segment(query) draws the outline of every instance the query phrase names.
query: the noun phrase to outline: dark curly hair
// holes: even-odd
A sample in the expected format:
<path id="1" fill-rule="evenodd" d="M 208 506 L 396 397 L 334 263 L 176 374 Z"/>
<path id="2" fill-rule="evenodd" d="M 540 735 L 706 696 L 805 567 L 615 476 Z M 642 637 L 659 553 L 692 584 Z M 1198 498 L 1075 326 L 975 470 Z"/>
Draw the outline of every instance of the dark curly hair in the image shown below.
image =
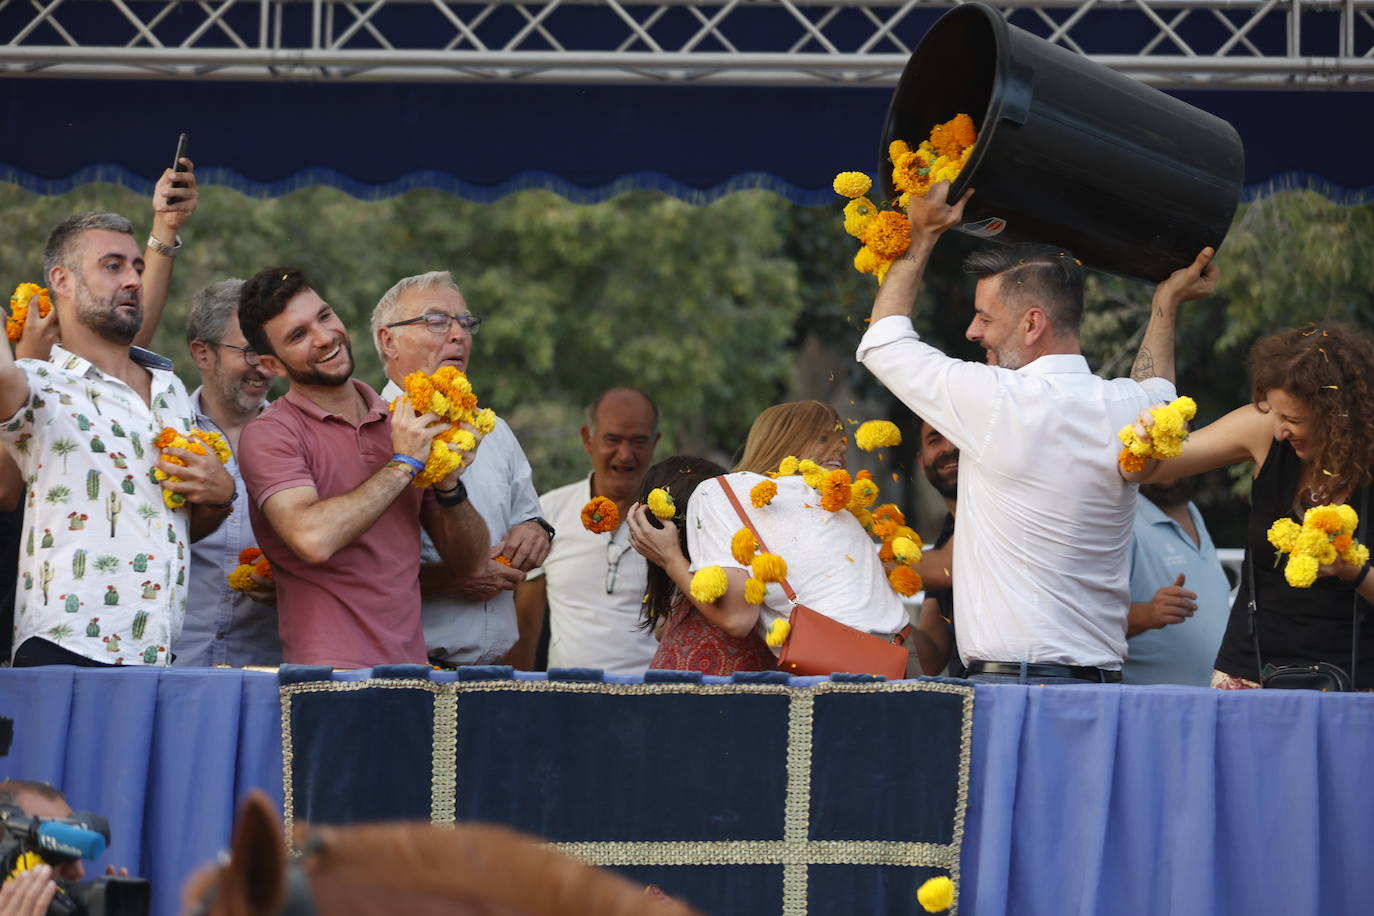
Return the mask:
<path id="1" fill-rule="evenodd" d="M 242 284 L 239 300 L 239 320 L 240 328 L 250 347 L 258 353 L 275 355 L 264 329 L 265 323 L 280 314 L 291 299 L 304 289 L 318 290 L 297 267 L 280 265 L 264 268 Z"/>
<path id="2" fill-rule="evenodd" d="M 1336 323 L 1287 329 L 1259 339 L 1251 348 L 1249 359 L 1252 382 L 1252 399 L 1257 408 L 1267 413 L 1266 392 L 1278 388 L 1307 405 L 1312 433 L 1309 439 L 1312 467 L 1327 471 L 1353 488 L 1369 485 L 1374 464 L 1374 343 L 1366 333 L 1348 325 Z"/>
<path id="3" fill-rule="evenodd" d="M 663 523 L 676 525 L 683 555 L 687 555 L 685 515 L 689 499 L 701 482 L 727 473 L 723 467 L 708 460 L 682 455 L 676 455 L 654 464 L 646 473 L 638 502 L 647 503 L 649 492 L 658 487 L 668 491 L 678 511 L 674 519 L 658 520 Z M 640 627 L 646 630 L 654 627 L 660 619 L 668 619 L 676 600 L 676 587 L 666 572 L 655 564 L 649 562 L 645 600 L 642 607 Z"/>

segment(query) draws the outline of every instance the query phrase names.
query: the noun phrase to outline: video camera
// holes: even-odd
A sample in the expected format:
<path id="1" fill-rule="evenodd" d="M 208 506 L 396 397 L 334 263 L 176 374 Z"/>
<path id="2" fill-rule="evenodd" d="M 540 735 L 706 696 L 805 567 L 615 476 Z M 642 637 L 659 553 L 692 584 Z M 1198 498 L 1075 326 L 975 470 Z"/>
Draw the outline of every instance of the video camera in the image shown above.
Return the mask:
<path id="1" fill-rule="evenodd" d="M 15 804 L 0 804 L 0 874 L 6 879 L 43 863 L 58 866 L 80 859 L 94 860 L 101 856 L 109 842 L 109 825 L 104 817 L 88 812 L 73 812 L 70 818 L 29 817 Z M 147 879 L 103 876 L 92 880 L 77 882 L 57 880 L 58 890 L 48 909 L 49 916 L 147 916 L 150 904 L 150 886 Z"/>

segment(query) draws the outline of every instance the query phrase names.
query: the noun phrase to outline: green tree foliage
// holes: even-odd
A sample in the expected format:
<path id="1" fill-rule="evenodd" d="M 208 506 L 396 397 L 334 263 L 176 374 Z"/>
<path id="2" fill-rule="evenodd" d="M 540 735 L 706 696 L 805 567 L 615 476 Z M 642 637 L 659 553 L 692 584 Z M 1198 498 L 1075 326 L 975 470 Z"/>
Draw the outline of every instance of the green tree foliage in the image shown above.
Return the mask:
<path id="1" fill-rule="evenodd" d="M 657 194 L 635 193 L 595 206 L 575 206 L 545 191 L 524 192 L 492 205 L 473 204 L 439 192 L 420 190 L 377 202 L 361 202 L 322 186 L 268 200 L 254 200 L 222 188 L 206 187 L 199 210 L 186 228 L 166 314 L 154 347 L 174 357 L 188 386 L 199 381 L 185 352 L 184 321 L 192 291 L 229 276 L 247 277 L 265 265 L 292 263 L 303 266 L 343 317 L 352 335 L 358 376 L 380 388 L 382 372 L 371 339 L 369 316 L 379 296 L 399 277 L 434 269 L 452 269 L 474 313 L 485 319 L 474 349 L 471 374 L 480 399 L 506 417 L 527 447 L 540 489 L 564 483 L 587 469 L 578 436 L 583 407 L 602 389 L 622 383 L 644 388 L 660 402 L 665 440 L 660 455 L 672 449 L 731 452 L 754 415 L 783 389 L 792 363 L 787 346 L 800 306 L 796 264 L 782 255 L 788 207 L 765 192 L 741 193 L 700 208 Z M 0 211 L 6 215 L 0 237 L 0 274 L 7 282 L 41 278 L 41 247 L 51 226 L 70 213 L 97 208 L 125 213 L 140 227 L 148 224 L 149 203 L 125 189 L 88 185 L 60 198 L 36 197 L 11 186 L 0 186 Z"/>

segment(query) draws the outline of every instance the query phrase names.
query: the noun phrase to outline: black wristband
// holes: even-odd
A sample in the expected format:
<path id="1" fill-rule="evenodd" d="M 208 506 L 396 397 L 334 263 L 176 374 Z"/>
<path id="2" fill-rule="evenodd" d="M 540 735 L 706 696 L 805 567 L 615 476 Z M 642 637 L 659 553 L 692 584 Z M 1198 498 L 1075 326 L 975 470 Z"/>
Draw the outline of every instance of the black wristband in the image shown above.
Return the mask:
<path id="1" fill-rule="evenodd" d="M 1366 563 L 1356 577 L 1351 583 L 1352 589 L 1358 590 L 1369 573 L 1370 571 L 1370 564 Z"/>
<path id="2" fill-rule="evenodd" d="M 237 498 L 237 488 L 235 484 L 234 489 L 228 501 L 223 503 L 208 504 L 204 504 L 206 508 L 221 511 L 227 511 L 232 510 L 234 503 Z"/>
<path id="3" fill-rule="evenodd" d="M 451 507 L 459 505 L 468 500 L 468 494 L 464 483 L 460 478 L 456 487 L 449 490 L 441 491 L 435 487 L 434 491 L 436 500 L 441 507 Z"/>

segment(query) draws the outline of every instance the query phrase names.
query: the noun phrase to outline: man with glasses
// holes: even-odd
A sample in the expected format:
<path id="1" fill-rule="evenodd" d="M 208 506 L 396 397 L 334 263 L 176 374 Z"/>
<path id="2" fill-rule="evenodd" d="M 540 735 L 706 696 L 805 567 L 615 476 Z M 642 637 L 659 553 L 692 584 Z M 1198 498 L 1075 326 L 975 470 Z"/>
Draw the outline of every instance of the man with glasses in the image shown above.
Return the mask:
<path id="1" fill-rule="evenodd" d="M 273 581 L 259 580 L 259 589 L 245 593 L 229 588 L 226 577 L 237 565 L 241 550 L 258 545 L 249 520 L 246 489 L 238 468 L 239 437 L 244 426 L 262 411 L 271 379 L 239 328 L 237 307 L 243 280 L 231 279 L 212 284 L 194 295 L 187 325 L 187 343 L 203 383 L 191 395 L 195 427 L 223 434 L 234 454 L 225 467 L 236 482 L 236 494 L 232 513 L 219 529 L 192 545 L 189 600 L 181 638 L 176 647 L 174 663 L 179 666 L 276 666 L 282 661 Z"/>
<path id="2" fill-rule="evenodd" d="M 638 627 L 647 579 L 647 561 L 630 546 L 628 525 L 624 521 L 631 505 L 637 500 L 659 437 L 657 407 L 647 395 L 633 388 L 621 387 L 602 392 L 587 409 L 587 424 L 581 428 L 582 443 L 594 467 L 589 477 L 541 495 L 544 513 L 560 533 L 541 569 L 532 571 L 515 595 L 521 630 L 520 641 L 509 660 L 519 668 L 533 667 L 547 603 L 549 623 L 548 668 L 597 668 L 614 674 L 636 674 L 646 670 L 658 646 L 652 631 Z M 591 533 L 580 522 L 581 509 L 594 496 L 604 496 L 617 504 L 622 522 L 614 532 Z"/>
<path id="3" fill-rule="evenodd" d="M 478 458 L 463 477 L 471 502 L 485 522 L 493 544 L 486 564 L 470 574 L 444 565 L 430 538 L 422 537 L 420 578 L 424 635 L 431 663 L 447 666 L 498 663 L 517 639 L 514 591 L 528 570 L 540 566 L 549 550 L 554 529 L 543 520 L 529 462 L 510 427 L 499 417 L 492 432 L 484 437 Z M 388 401 L 403 393 L 401 382 L 413 371 L 432 373 L 446 364 L 468 374 L 473 339 L 482 320 L 471 314 L 449 271 L 435 271 L 402 279 L 381 297 L 372 315 L 373 338 L 389 379 L 381 395 Z"/>

